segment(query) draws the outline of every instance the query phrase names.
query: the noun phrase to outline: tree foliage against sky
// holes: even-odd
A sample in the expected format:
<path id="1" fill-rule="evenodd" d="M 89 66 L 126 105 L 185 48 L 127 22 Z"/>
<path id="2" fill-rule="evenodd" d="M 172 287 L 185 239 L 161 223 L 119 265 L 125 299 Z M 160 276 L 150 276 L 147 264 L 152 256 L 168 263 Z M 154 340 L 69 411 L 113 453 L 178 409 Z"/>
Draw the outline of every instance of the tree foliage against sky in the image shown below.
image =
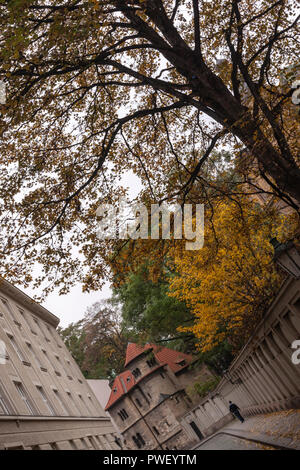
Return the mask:
<path id="1" fill-rule="evenodd" d="M 79 280 L 88 289 L 98 289 L 106 273 L 107 245 L 97 242 L 95 211 L 101 201 L 113 202 L 122 190 L 115 189 L 118 178 L 125 170 L 133 170 L 144 182 L 147 199 L 154 201 L 186 194 L 201 175 L 202 167 L 216 145 L 230 145 L 245 164 L 255 159 L 259 176 L 268 180 L 273 190 L 297 208 L 300 202 L 300 171 L 297 151 L 293 118 L 285 119 L 292 92 L 289 86 L 279 87 L 280 70 L 296 63 L 299 53 L 296 2 L 289 0 L 219 0 L 213 1 L 189 0 L 1 0 L 0 5 L 0 77 L 7 84 L 7 103 L 1 106 L 0 125 L 1 151 L 1 250 L 3 270 L 9 271 L 11 280 L 31 281 L 30 269 L 37 260 L 44 268 L 43 276 L 53 285 L 61 285 L 64 293 L 70 284 Z M 81 256 L 74 256 L 74 246 L 81 250 Z"/>
<path id="2" fill-rule="evenodd" d="M 59 331 L 66 345 L 71 352 L 86 378 L 95 378 L 112 379 L 123 370 L 125 360 L 127 345 L 130 338 L 136 338 L 133 334 L 130 337 L 127 330 L 123 327 L 118 307 L 109 301 L 97 302 L 90 307 L 82 320 L 65 328 Z"/>
<path id="3" fill-rule="evenodd" d="M 269 240 L 275 235 L 281 240 L 286 238 L 293 230 L 293 222 L 290 216 L 285 216 L 272 209 L 264 208 L 242 196 L 238 203 L 226 201 L 214 208 L 213 225 L 207 225 L 204 249 L 196 251 L 173 250 L 174 263 L 177 275 L 170 280 L 169 294 L 177 299 L 185 302 L 194 316 L 193 326 L 184 326 L 178 329 L 183 332 L 192 332 L 198 340 L 197 348 L 203 352 L 211 351 L 226 340 L 231 344 L 236 353 L 246 342 L 263 316 L 277 292 L 283 277 L 278 271 L 273 261 L 273 251 Z"/>

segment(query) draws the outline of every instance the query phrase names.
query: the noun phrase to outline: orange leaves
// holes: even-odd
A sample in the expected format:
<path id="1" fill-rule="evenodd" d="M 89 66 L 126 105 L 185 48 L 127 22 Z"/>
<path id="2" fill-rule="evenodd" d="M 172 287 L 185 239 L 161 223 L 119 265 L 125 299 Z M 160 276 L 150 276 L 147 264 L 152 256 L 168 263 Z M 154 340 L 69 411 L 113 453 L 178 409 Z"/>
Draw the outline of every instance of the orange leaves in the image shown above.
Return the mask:
<path id="1" fill-rule="evenodd" d="M 180 328 L 180 331 L 191 331 L 199 340 L 198 348 L 204 352 L 212 349 L 225 339 L 230 337 L 236 350 L 244 343 L 263 314 L 279 286 L 280 278 L 272 262 L 272 251 L 269 241 L 271 233 L 276 233 L 282 237 L 287 236 L 287 219 L 274 212 L 270 213 L 252 202 L 241 198 L 239 205 L 233 202 L 223 202 L 217 206 L 212 220 L 214 233 L 207 219 L 204 249 L 194 252 L 182 252 L 178 254 L 174 250 L 174 261 L 177 274 L 170 282 L 170 295 L 186 302 L 191 309 L 195 317 L 193 326 Z"/>
<path id="2" fill-rule="evenodd" d="M 16 252 L 20 253 L 21 272 L 27 271 L 28 259 L 40 261 L 56 286 L 82 282 L 87 290 L 100 287 L 110 265 L 112 244 L 97 244 L 93 211 L 98 201 L 113 199 L 124 192 L 119 179 L 130 169 L 140 178 L 143 185 L 142 198 L 147 201 L 186 196 L 184 186 L 214 135 L 223 128 L 230 130 L 219 144 L 233 150 L 235 154 L 247 147 L 251 155 L 259 161 L 257 172 L 264 173 L 295 200 L 299 199 L 300 175 L 298 160 L 297 124 L 284 96 L 289 90 L 278 90 L 278 77 L 283 65 L 294 62 L 299 48 L 291 0 L 272 4 L 267 0 L 234 2 L 230 0 L 203 1 L 199 3 L 202 54 L 195 50 L 195 24 L 191 2 L 162 0 L 140 1 L 90 0 L 86 2 L 34 2 L 30 0 L 2 2 L 0 18 L 0 78 L 7 86 L 7 104 L 0 109 L 1 169 L 1 219 L 0 251 L 6 253 L 13 274 Z M 209 175 L 216 171 L 213 164 L 209 172 L 202 166 L 197 178 L 203 183 L 201 194 L 192 193 L 195 199 L 207 200 L 212 193 L 226 191 L 227 181 L 216 188 Z M 165 261 L 166 246 L 155 248 L 149 242 L 147 250 L 141 249 L 140 259 L 148 249 L 154 253 L 152 274 L 154 279 Z M 128 260 L 120 256 L 120 278 L 128 268 Z M 71 254 L 74 246 L 81 248 L 80 258 Z M 218 68 L 216 59 L 221 59 L 223 66 Z"/>

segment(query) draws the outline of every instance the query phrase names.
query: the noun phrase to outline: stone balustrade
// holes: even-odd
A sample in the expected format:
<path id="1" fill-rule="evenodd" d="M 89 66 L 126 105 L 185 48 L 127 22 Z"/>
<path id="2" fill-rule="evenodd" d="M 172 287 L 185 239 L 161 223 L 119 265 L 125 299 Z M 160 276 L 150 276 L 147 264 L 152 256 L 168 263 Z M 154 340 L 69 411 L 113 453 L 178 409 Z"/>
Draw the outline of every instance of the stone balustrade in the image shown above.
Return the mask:
<path id="1" fill-rule="evenodd" d="M 284 282 L 276 298 L 268 310 L 252 336 L 231 365 L 226 378 L 224 376 L 214 391 L 209 394 L 191 411 L 183 417 L 182 424 L 190 436 L 195 438 L 195 424 L 205 438 L 233 419 L 229 409 L 229 400 L 237 404 L 241 410 L 242 414 L 246 416 L 292 408 L 300 408 L 300 364 L 293 363 L 292 358 L 293 353 L 292 344 L 295 340 L 300 340 L 300 281 L 289 278 Z"/>

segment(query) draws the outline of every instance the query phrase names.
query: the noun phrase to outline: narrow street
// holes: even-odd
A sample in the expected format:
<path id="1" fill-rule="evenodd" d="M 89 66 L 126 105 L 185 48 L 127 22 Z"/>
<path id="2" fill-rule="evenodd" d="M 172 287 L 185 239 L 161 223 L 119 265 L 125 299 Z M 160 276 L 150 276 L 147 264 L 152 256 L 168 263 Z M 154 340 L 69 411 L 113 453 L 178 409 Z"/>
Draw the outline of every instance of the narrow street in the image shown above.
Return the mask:
<path id="1" fill-rule="evenodd" d="M 248 440 L 224 434 L 219 434 L 209 439 L 204 443 L 199 445 L 195 450 L 276 450 L 274 447 L 261 444 Z"/>
<path id="2" fill-rule="evenodd" d="M 291 409 L 272 413 L 258 415 L 246 418 L 244 424 L 235 419 L 229 423 L 213 435 L 202 440 L 194 449 L 197 450 L 276 450 L 280 449 L 293 450 L 300 450 L 300 410 Z"/>

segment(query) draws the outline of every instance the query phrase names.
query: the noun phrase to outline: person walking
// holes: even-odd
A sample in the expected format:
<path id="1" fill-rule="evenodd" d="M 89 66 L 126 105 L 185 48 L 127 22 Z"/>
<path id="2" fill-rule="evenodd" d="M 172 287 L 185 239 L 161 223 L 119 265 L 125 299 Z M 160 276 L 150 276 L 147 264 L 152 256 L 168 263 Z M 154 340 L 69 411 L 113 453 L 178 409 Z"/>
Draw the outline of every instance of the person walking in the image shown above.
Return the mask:
<path id="1" fill-rule="evenodd" d="M 229 409 L 232 414 L 236 417 L 243 423 L 244 421 L 244 419 L 240 412 L 240 410 L 238 406 L 230 401 L 229 402 Z"/>

